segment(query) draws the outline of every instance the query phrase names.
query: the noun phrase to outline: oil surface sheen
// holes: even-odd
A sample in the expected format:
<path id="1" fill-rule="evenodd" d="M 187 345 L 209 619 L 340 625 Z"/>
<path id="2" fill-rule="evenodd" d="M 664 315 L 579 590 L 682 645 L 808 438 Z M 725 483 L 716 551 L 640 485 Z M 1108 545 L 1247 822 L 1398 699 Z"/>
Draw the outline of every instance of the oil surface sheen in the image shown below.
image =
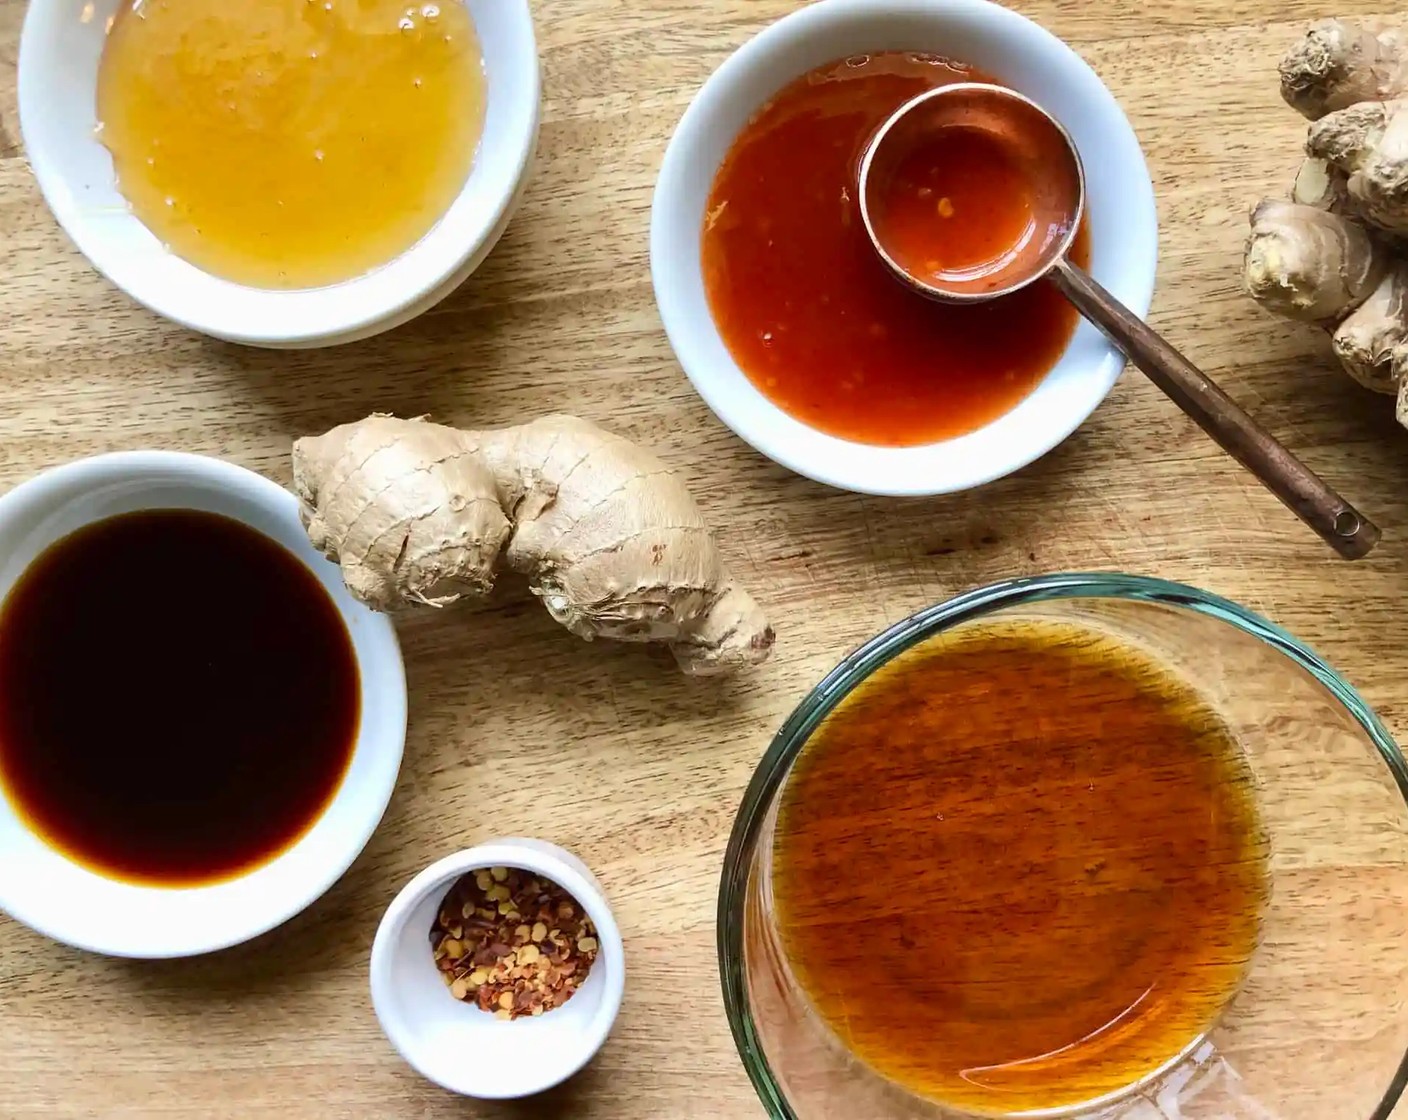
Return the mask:
<path id="1" fill-rule="evenodd" d="M 1125 1088 L 1173 1058 L 1208 1028 L 1240 984 L 1256 943 L 1266 890 L 1265 839 L 1254 810 L 1250 771 L 1228 729 L 1187 685 L 1115 638 L 1071 623 L 976 623 L 933 639 L 890 663 L 848 697 L 813 734 L 784 791 L 773 858 L 773 885 L 782 948 L 813 1006 L 843 1043 L 879 1073 L 927 1097 L 977 1111 L 1009 1112 L 1077 1104 Z"/>

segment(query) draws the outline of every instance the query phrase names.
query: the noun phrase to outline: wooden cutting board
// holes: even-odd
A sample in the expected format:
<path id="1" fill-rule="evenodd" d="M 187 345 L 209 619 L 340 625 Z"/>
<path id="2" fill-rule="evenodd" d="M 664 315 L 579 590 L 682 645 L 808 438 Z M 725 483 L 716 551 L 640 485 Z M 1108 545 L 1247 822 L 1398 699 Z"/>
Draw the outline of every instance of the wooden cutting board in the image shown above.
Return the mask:
<path id="1" fill-rule="evenodd" d="M 754 764 L 783 716 L 844 652 L 913 610 L 992 579 L 1059 569 L 1118 569 L 1192 582 L 1243 602 L 1306 639 L 1359 686 L 1395 731 L 1408 730 L 1408 434 L 1394 424 L 1391 401 L 1358 389 L 1332 365 L 1322 337 L 1263 315 L 1238 289 L 1247 206 L 1289 186 L 1304 126 L 1277 98 L 1274 63 L 1305 22 L 1328 13 L 1308 0 L 1169 0 L 1165 3 L 1023 0 L 1013 5 L 1073 43 L 1118 95 L 1147 151 L 1164 231 L 1154 321 L 1385 531 L 1377 553 L 1352 568 L 1337 560 L 1142 379 L 1129 375 L 1074 438 L 1029 470 L 971 495 L 905 502 L 832 492 L 765 461 L 718 424 L 678 370 L 659 324 L 648 279 L 647 222 L 653 179 L 671 130 L 695 90 L 726 54 L 797 0 L 540 0 L 535 4 L 546 85 L 540 160 L 521 210 L 488 264 L 438 309 L 394 333 L 344 349 L 280 355 L 211 342 L 159 321 L 95 276 L 51 220 L 26 165 L 15 116 L 15 62 L 24 3 L 0 2 L 0 489 L 70 458 L 120 448 L 163 447 L 221 455 L 287 483 L 290 438 L 382 409 L 483 427 L 554 409 L 580 412 L 649 444 L 688 476 L 734 567 L 770 612 L 780 636 L 775 658 L 758 672 L 723 685 L 682 680 L 664 655 L 574 641 L 536 603 L 505 593 L 479 609 L 416 618 L 402 627 L 413 711 L 403 779 L 382 827 L 355 868 L 313 909 L 256 943 L 207 959 L 144 965 L 103 960 L 59 947 L 0 917 L 0 1118 L 479 1120 L 729 1120 L 763 1115 L 736 1057 L 723 1015 L 714 956 L 714 892 L 730 820 Z M 578 850 L 601 875 L 626 935 L 631 973 L 615 1036 L 588 1072 L 540 1101 L 491 1107 L 458 1101 L 419 1080 L 383 1041 L 368 1002 L 365 959 L 380 913 L 402 883 L 436 855 L 500 833 L 540 834 Z"/>

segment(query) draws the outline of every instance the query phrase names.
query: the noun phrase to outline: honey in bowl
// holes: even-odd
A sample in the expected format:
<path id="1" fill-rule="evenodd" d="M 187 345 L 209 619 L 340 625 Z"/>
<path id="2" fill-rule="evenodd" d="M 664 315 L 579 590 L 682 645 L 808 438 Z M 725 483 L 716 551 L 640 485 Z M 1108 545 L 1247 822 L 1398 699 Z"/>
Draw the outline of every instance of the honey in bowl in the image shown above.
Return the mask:
<path id="1" fill-rule="evenodd" d="M 855 689 L 817 728 L 793 767 L 779 809 L 770 870 L 779 944 L 807 1000 L 840 1042 L 878 1073 L 924 1097 L 967 1112 L 1004 1115 L 1085 1104 L 1131 1087 L 1181 1055 L 1205 1033 L 1238 989 L 1253 954 L 1268 893 L 1267 840 L 1254 806 L 1251 771 L 1231 731 L 1190 686 L 1147 655 L 1094 628 L 1049 620 L 975 622 L 938 636 L 896 658 Z"/>
<path id="2" fill-rule="evenodd" d="M 99 73 L 97 103 L 101 139 L 112 155 L 118 186 L 136 216 L 175 253 L 212 275 L 253 287 L 281 289 L 323 286 L 356 278 L 394 259 L 426 235 L 460 193 L 471 169 L 485 116 L 486 84 L 474 25 L 462 0 L 297 0 L 125 0 L 108 33 Z"/>
<path id="3" fill-rule="evenodd" d="M 891 52 L 848 58 L 820 67 L 785 87 L 759 111 L 733 143 L 712 184 L 701 243 L 704 283 L 713 319 L 732 356 L 749 380 L 779 408 L 811 427 L 846 440 L 873 445 L 911 446 L 952 438 L 985 426 L 1022 402 L 1054 366 L 1073 334 L 1078 315 L 1046 282 L 983 305 L 942 306 L 908 290 L 891 276 L 866 236 L 857 198 L 857 165 L 874 132 L 899 107 L 922 92 L 953 82 L 994 80 L 969 67 L 932 55 Z M 957 221 L 978 232 L 988 227 L 1001 188 L 1013 182 L 993 160 L 975 158 L 949 191 L 931 198 L 934 223 Z M 1089 257 L 1083 229 L 1071 253 L 1079 264 Z M 998 241 L 1008 230 L 993 228 L 984 236 Z"/>
<path id="4" fill-rule="evenodd" d="M 169 887 L 197 886 L 236 877 L 278 856 L 305 835 L 335 795 L 350 764 L 360 721 L 360 684 L 352 643 L 334 602 L 315 575 L 284 547 L 239 521 L 195 510 L 156 510 L 115 516 L 80 529 L 45 550 L 20 577 L 0 608 L 0 792 L 34 832 L 71 860 L 111 879 Z"/>

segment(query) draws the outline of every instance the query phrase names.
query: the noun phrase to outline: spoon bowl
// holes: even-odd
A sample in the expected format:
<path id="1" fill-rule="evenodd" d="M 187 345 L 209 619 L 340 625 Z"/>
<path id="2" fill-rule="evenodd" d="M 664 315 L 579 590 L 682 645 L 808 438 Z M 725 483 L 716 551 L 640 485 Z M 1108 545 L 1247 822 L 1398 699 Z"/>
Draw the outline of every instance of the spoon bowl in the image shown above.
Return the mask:
<path id="1" fill-rule="evenodd" d="M 1344 559 L 1360 559 L 1378 543 L 1380 531 L 1245 412 L 1207 376 L 1070 258 L 1084 214 L 1084 174 L 1078 149 L 1067 130 L 1035 101 L 1003 86 L 968 81 L 932 89 L 905 102 L 874 132 L 859 165 L 858 194 L 863 223 L 872 246 L 893 275 L 921 295 L 948 304 L 994 300 L 1045 278 L 1231 456 L 1243 465 Z M 960 204 L 944 193 L 964 169 L 938 147 L 962 135 L 977 137 L 986 148 L 983 164 L 998 168 L 1003 190 L 964 189 L 969 197 Z M 927 234 L 916 253 L 912 245 L 893 236 L 897 229 Z M 973 235 L 985 221 L 999 232 L 985 244 Z M 937 174 L 923 180 L 907 173 L 913 166 Z"/>
<path id="2" fill-rule="evenodd" d="M 1084 170 L 1069 132 L 1033 100 L 1007 87 L 967 81 L 935 88 L 907 102 L 878 129 L 861 160 L 859 202 L 861 216 L 870 240 L 888 267 L 905 281 L 930 298 L 947 302 L 980 302 L 1009 295 L 1037 281 L 1072 251 L 1085 212 Z M 909 261 L 890 232 L 887 205 L 907 158 L 955 132 L 975 136 L 1010 159 L 1014 173 L 1030 185 L 1009 244 L 986 259 L 965 261 L 928 270 L 920 261 Z M 946 220 L 957 224 L 968 219 L 958 212 Z"/>

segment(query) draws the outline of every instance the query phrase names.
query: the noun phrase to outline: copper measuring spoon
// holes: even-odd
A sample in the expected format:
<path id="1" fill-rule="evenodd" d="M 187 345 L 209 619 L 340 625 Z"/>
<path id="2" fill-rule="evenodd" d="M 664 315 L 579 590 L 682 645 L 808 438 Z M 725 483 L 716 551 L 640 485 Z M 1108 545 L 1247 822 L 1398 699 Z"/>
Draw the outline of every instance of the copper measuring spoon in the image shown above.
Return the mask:
<path id="1" fill-rule="evenodd" d="M 950 303 L 980 302 L 1007 295 L 1044 277 L 1230 455 L 1248 469 L 1297 516 L 1346 559 L 1363 558 L 1379 540 L 1380 531 L 1245 412 L 1208 377 L 1069 258 L 1085 209 L 1085 173 L 1073 141 L 1064 127 L 1036 103 L 1008 88 L 984 83 L 958 83 L 933 89 L 906 102 L 881 125 L 865 150 L 859 169 L 859 203 L 867 234 L 880 258 L 901 281 L 930 299 Z M 896 166 L 916 145 L 947 128 L 983 129 L 1028 168 L 1032 218 L 1018 244 L 994 260 L 969 269 L 943 270 L 904 264 L 877 230 L 877 215 Z"/>

